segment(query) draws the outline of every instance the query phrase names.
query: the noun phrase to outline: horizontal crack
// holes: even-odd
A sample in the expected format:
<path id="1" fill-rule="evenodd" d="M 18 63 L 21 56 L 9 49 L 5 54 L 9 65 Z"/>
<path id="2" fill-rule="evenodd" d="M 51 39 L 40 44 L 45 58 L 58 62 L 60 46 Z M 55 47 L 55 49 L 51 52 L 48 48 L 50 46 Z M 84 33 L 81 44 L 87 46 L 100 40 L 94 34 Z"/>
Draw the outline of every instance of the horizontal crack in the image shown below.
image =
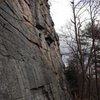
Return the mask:
<path id="1" fill-rule="evenodd" d="M 32 43 L 33 43 L 39 47 L 41 47 L 39 44 L 34 42 L 25 35 L 24 34 L 23 32 L 22 32 L 16 27 L 10 23 L 7 19 L 2 16 L 2 14 L 0 14 L 1 17 L 7 22 L 14 28 L 23 35 L 26 39 Z"/>
<path id="2" fill-rule="evenodd" d="M 12 9 L 7 2 L 6 0 L 5 3 L 7 6 L 12 12 L 12 13 L 18 17 L 14 11 L 12 10 L 15 8 Z"/>

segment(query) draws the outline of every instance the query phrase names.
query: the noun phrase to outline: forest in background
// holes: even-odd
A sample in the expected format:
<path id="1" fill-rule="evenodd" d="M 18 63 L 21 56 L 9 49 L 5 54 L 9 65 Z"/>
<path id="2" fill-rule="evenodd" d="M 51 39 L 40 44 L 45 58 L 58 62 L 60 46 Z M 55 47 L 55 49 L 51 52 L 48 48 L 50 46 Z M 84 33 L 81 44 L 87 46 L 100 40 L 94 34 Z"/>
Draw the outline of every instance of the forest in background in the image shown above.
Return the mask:
<path id="1" fill-rule="evenodd" d="M 66 60 L 67 60 L 67 66 L 65 69 L 65 73 L 67 81 L 69 82 L 70 92 L 73 98 L 73 100 L 100 100 L 100 16 L 100 1 L 98 0 L 73 0 L 71 1 L 72 15 L 73 15 L 71 19 L 66 25 L 61 28 L 61 33 L 63 33 L 64 34 L 58 36 L 63 36 L 62 41 L 66 42 L 66 45 L 69 52 L 67 55 L 68 56 Z"/>

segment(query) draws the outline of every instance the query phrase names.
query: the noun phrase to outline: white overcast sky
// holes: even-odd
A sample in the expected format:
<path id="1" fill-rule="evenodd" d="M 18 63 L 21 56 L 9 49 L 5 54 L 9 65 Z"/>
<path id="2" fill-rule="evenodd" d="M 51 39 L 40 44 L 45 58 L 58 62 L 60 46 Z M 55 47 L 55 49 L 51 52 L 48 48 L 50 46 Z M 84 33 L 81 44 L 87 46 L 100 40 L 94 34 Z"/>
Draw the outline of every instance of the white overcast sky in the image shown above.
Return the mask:
<path id="1" fill-rule="evenodd" d="M 57 33 L 61 33 L 61 31 L 58 31 L 62 28 L 60 27 L 63 26 L 67 23 L 68 24 L 67 22 L 70 21 L 71 17 L 72 19 L 72 10 L 70 1 L 73 1 L 71 0 L 49 0 L 51 3 L 50 9 L 51 11 L 51 15 L 54 22 L 56 31 Z M 68 53 L 68 48 L 65 43 L 60 41 L 60 47 L 61 53 Z M 64 63 L 67 63 L 67 60 L 65 60 L 69 57 L 65 55 L 63 58 Z M 80 0 L 75 0 L 76 2 Z M 96 0 L 99 1 L 100 1 L 100 0 Z"/>
<path id="2" fill-rule="evenodd" d="M 70 1 L 72 0 L 50 0 L 51 4 L 50 8 L 51 12 L 51 15 L 54 22 L 56 31 L 57 33 L 61 33 L 60 28 L 61 30 L 61 27 L 65 25 L 67 22 L 68 21 L 71 19 L 72 13 L 71 5 L 69 4 L 71 4 Z M 60 42 L 60 50 L 62 54 L 65 53 L 70 53 L 68 51 L 68 47 L 64 46 L 67 44 L 65 42 L 61 41 Z M 67 57 L 66 55 L 62 57 L 63 62 L 66 64 L 67 62 L 66 58 L 67 59 L 68 59 L 68 55 Z"/>
<path id="3" fill-rule="evenodd" d="M 61 27 L 62 26 L 69 20 L 70 20 L 72 12 L 71 6 L 70 5 L 70 1 L 72 0 L 50 0 L 51 4 L 51 8 L 50 6 L 51 11 L 51 15 L 53 20 L 55 24 L 55 28 L 58 33 L 59 31 L 59 30 Z"/>
<path id="4" fill-rule="evenodd" d="M 61 26 L 66 25 L 64 24 L 68 22 L 69 21 L 70 21 L 72 14 L 71 3 L 69 2 L 73 0 L 49 0 L 51 3 L 50 9 L 51 11 L 51 15 L 53 20 L 55 24 L 55 28 L 58 33 L 60 31 L 58 30 L 62 27 Z M 75 2 L 78 2 L 80 0 L 75 0 Z M 100 0 L 95 0 L 98 2 L 100 2 Z"/>

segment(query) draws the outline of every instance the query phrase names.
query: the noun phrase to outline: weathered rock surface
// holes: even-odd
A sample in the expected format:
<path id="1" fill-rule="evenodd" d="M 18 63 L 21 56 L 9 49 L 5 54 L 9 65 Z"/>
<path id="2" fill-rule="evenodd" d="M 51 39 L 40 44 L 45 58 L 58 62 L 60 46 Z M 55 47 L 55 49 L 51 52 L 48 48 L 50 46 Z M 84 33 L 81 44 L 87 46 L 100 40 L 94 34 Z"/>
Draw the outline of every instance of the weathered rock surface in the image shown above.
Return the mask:
<path id="1" fill-rule="evenodd" d="M 60 56 L 59 49 L 58 36 L 57 36 L 53 27 L 53 23 L 49 13 L 49 6 L 47 2 L 47 0 L 0 0 L 0 100 L 70 100 L 69 94 L 68 94 L 67 90 L 63 73 L 63 64 Z"/>

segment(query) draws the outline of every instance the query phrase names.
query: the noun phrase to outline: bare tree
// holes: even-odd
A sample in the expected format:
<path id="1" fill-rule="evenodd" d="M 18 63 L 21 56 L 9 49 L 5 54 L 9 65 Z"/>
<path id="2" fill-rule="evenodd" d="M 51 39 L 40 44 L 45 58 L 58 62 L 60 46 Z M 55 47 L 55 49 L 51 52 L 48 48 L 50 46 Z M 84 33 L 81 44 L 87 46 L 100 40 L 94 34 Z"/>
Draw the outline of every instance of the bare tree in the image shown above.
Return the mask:
<path id="1" fill-rule="evenodd" d="M 82 79 L 81 92 L 81 100 L 85 99 L 84 98 L 84 93 L 83 95 L 84 91 L 84 87 L 85 79 L 85 75 L 83 74 L 85 74 L 84 70 L 85 66 L 84 63 L 84 59 L 82 51 L 82 47 L 80 41 L 81 41 L 80 38 L 80 32 L 82 24 L 81 17 L 80 19 L 81 12 L 84 12 L 85 11 L 84 8 L 86 5 L 85 1 L 84 3 L 82 3 L 84 5 L 81 5 L 81 1 L 82 2 L 81 0 L 77 3 L 75 5 L 75 0 L 74 0 L 70 3 L 72 4 L 73 16 L 73 21 L 72 21 L 74 25 L 75 34 L 75 38 L 77 47 L 77 52 L 79 60 L 80 65 L 82 72 Z M 77 7 L 79 7 L 78 10 L 77 9 Z M 77 12 L 75 11 L 77 10 Z M 82 6 L 79 6 L 80 5 Z"/>
<path id="2" fill-rule="evenodd" d="M 67 44 L 71 49 L 74 55 L 78 58 L 79 62 L 79 65 L 78 65 L 80 68 L 82 73 L 82 77 L 81 92 L 81 100 L 84 100 L 85 84 L 86 82 L 84 81 L 89 80 L 89 100 L 91 100 L 91 79 L 92 75 L 91 68 L 92 65 L 91 64 L 93 56 L 94 56 L 95 60 L 95 65 L 94 69 L 95 68 L 96 84 L 97 95 L 98 99 L 96 100 L 99 100 L 99 96 L 98 83 L 97 68 L 96 69 L 97 64 L 96 59 L 96 45 L 95 47 L 96 35 L 97 33 L 95 29 L 96 29 L 96 26 L 94 26 L 99 24 L 97 24 L 99 19 L 98 20 L 98 16 L 100 13 L 100 3 L 95 2 L 97 1 L 91 0 L 80 0 L 77 2 L 74 0 L 72 0 L 71 5 L 72 5 L 73 15 L 73 19 L 71 19 L 71 23 L 73 24 L 74 28 L 74 35 L 72 35 L 72 29 L 67 27 L 69 30 L 70 36 L 72 40 L 76 43 L 76 45 L 72 45 L 70 41 L 69 43 L 67 40 Z M 87 24 L 85 23 L 91 23 L 91 28 L 90 26 L 91 34 L 91 45 L 89 47 L 86 45 L 85 44 L 86 51 L 88 48 L 88 56 L 85 61 L 84 57 L 85 58 L 83 50 L 82 40 L 80 39 L 84 38 L 81 36 L 85 34 L 83 33 L 82 29 L 83 30 L 85 25 Z M 75 36 L 75 38 L 72 37 Z M 86 15 L 87 14 L 89 15 Z M 68 37 L 67 38 L 68 40 Z M 88 43 L 88 40 L 87 41 Z"/>
<path id="3" fill-rule="evenodd" d="M 88 0 L 88 8 L 87 9 L 90 17 L 91 27 L 92 40 L 92 44 L 90 53 L 90 57 L 89 57 L 87 66 L 86 69 L 88 66 L 90 71 L 90 66 L 89 68 L 90 64 L 91 59 L 90 59 L 93 55 L 94 54 L 95 63 L 94 67 L 95 69 L 96 83 L 97 96 L 97 100 L 100 100 L 99 96 L 99 92 L 98 81 L 97 71 L 97 67 L 96 54 L 96 43 L 95 45 L 96 39 L 96 35 L 99 34 L 96 30 L 97 25 L 96 27 L 95 24 L 99 25 L 96 23 L 98 23 L 97 20 L 98 20 L 98 16 L 100 13 L 100 2 L 99 2 L 92 0 Z"/>

